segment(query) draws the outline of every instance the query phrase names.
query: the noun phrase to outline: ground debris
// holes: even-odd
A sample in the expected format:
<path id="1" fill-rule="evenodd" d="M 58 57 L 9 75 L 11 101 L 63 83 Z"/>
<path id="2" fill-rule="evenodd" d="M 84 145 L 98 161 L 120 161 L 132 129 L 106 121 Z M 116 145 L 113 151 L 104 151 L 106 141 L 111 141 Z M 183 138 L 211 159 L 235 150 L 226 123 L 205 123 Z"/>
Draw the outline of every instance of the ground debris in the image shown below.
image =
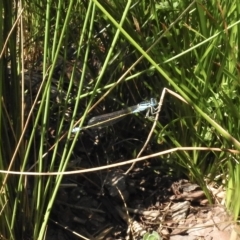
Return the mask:
<path id="1" fill-rule="evenodd" d="M 177 180 L 171 177 L 149 174 L 143 170 L 134 172 L 126 177 L 121 169 L 107 171 L 101 174 L 101 182 L 96 174 L 92 173 L 85 177 L 81 176 L 73 177 L 74 181 L 78 183 L 76 187 L 65 188 L 67 183 L 64 183 L 64 187 L 59 192 L 54 210 L 56 222 L 60 223 L 72 230 L 72 233 L 67 232 L 65 239 L 76 239 L 72 236 L 75 232 L 88 239 L 130 239 L 141 240 L 145 234 L 157 232 L 163 240 L 187 239 L 191 240 L 208 239 L 221 239 L 225 240 L 230 239 L 231 234 L 238 235 L 236 228 L 231 218 L 222 204 L 222 197 L 224 197 L 223 188 L 208 186 L 212 194 L 214 204 L 210 205 L 204 193 L 199 186 L 184 179 Z M 68 176 L 65 181 L 70 181 Z"/>

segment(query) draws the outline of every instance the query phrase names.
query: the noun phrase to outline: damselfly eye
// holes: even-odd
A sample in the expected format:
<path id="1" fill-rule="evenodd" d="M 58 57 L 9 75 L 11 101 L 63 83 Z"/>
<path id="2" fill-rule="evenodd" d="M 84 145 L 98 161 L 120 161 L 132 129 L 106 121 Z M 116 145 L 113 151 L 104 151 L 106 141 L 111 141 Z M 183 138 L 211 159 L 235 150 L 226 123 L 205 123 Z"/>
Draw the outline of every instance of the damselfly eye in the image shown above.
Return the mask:
<path id="1" fill-rule="evenodd" d="M 151 98 L 150 101 L 151 106 L 156 106 L 158 103 L 156 99 L 157 98 Z"/>

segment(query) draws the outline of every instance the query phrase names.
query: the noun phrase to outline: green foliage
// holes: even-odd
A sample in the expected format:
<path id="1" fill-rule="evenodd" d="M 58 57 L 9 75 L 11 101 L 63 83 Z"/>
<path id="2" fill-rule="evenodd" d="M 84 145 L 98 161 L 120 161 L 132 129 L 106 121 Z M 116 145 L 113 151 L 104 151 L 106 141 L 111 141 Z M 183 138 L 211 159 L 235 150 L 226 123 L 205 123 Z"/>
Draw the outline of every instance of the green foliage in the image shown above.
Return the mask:
<path id="1" fill-rule="evenodd" d="M 152 233 L 145 233 L 143 237 L 143 240 L 161 240 L 162 239 L 159 234 L 155 231 L 152 231 Z"/>
<path id="2" fill-rule="evenodd" d="M 21 9 L 11 1 L 0 1 L 1 18 L 0 23 L 0 93 L 1 97 L 0 120 L 1 145 L 0 152 L 0 169 L 16 171 L 64 172 L 78 141 L 79 133 L 72 138 L 71 131 L 75 122 L 81 118 L 80 125 L 84 125 L 89 114 L 97 114 L 99 106 L 106 107 L 108 112 L 126 105 L 132 105 L 150 97 L 160 97 L 163 87 L 167 87 L 181 95 L 189 104 L 184 103 L 172 96 L 167 95 L 163 104 L 163 114 L 159 120 L 152 143 L 156 151 L 185 146 L 201 146 L 240 150 L 239 115 L 240 110 L 239 89 L 239 62 L 240 6 L 237 1 L 155 1 L 96 1 L 69 1 L 25 1 L 21 19 L 23 24 L 14 25 Z M 50 214 L 62 177 L 30 177 L 1 174 L 0 210 L 1 235 L 8 239 L 25 239 L 29 234 L 34 239 L 43 239 Z M 212 180 L 221 173 L 228 182 L 227 205 L 237 219 L 240 209 L 239 200 L 239 156 L 228 152 L 214 152 L 186 151 L 173 153 L 170 158 L 175 172 L 179 171 L 200 184 L 207 191 L 204 179 L 207 175 Z M 134 137 L 144 141 L 151 122 L 140 116 L 136 121 L 134 131 L 128 123 L 124 127 L 126 133 L 135 133 Z M 130 156 L 134 155 L 141 146 L 128 143 L 121 127 L 116 126 L 115 133 L 128 151 Z M 146 239 L 158 239 L 154 234 L 148 234 Z"/>

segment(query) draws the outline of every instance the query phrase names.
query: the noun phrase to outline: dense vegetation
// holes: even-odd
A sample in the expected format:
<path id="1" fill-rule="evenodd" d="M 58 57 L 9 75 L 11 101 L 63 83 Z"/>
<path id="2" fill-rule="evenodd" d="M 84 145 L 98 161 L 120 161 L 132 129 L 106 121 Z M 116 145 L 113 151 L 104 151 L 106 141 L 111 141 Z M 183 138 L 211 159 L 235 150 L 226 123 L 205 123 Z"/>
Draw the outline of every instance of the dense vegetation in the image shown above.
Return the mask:
<path id="1" fill-rule="evenodd" d="M 207 193 L 206 182 L 215 181 L 219 184 L 225 184 L 227 189 L 226 202 L 229 209 L 237 220 L 239 214 L 240 206 L 239 196 L 240 178 L 239 156 L 237 152 L 240 148 L 239 135 L 240 53 L 240 6 L 236 0 L 218 1 L 180 1 L 176 0 L 162 1 L 119 1 L 89 0 L 29 1 L 0 1 L 0 10 L 2 17 L 0 21 L 0 84 L 1 105 L 0 110 L 0 132 L 1 136 L 0 163 L 1 170 L 32 172 L 37 176 L 32 176 L 1 173 L 0 216 L 0 231 L 2 239 L 27 239 L 27 235 L 32 239 L 43 239 L 53 204 L 63 176 L 38 176 L 37 173 L 48 172 L 64 172 L 79 145 L 81 132 L 73 136 L 71 132 L 75 123 L 81 126 L 86 125 L 89 117 L 102 113 L 101 109 L 105 108 L 108 113 L 153 97 L 159 99 L 165 87 L 173 92 L 166 92 L 159 118 L 152 134 L 151 143 L 151 151 L 145 151 L 143 156 L 174 148 L 181 149 L 158 159 L 168 174 L 184 175 L 201 186 Z M 107 138 L 112 139 L 113 133 L 118 140 L 123 142 L 118 153 L 106 153 L 113 158 L 125 152 L 124 160 L 135 158 L 145 142 L 153 122 L 140 114 L 129 121 L 129 118 L 114 126 L 114 131 L 109 130 Z M 195 150 L 183 151 L 180 147 L 195 147 Z M 207 151 L 200 151 L 196 147 L 208 147 Z M 135 142 L 130 139 L 137 139 L 141 144 Z"/>

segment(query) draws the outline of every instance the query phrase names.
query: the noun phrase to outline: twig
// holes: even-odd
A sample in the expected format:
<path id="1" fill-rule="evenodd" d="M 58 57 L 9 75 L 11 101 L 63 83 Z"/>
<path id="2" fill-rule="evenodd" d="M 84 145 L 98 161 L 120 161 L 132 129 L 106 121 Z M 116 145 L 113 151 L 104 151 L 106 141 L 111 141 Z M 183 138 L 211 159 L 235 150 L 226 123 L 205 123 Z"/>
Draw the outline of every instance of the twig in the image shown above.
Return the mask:
<path id="1" fill-rule="evenodd" d="M 163 103 L 164 98 L 166 93 L 167 92 L 176 97 L 182 101 L 188 104 L 186 100 L 184 99 L 178 94 L 166 88 L 164 88 L 161 95 L 158 106 L 158 111 L 155 117 L 152 127 L 146 140 L 142 148 L 138 154 L 137 157 L 138 159 L 147 146 L 150 140 L 157 123 L 158 117 L 159 119 L 159 114 L 161 110 Z M 125 173 L 127 175 L 133 168 L 134 167 L 136 162 L 135 161 Z"/>
<path id="2" fill-rule="evenodd" d="M 113 168 L 125 165 L 131 164 L 134 162 L 141 161 L 152 158 L 180 151 L 209 151 L 224 152 L 228 152 L 234 154 L 240 154 L 240 151 L 233 149 L 223 149 L 219 148 L 203 147 L 177 147 L 175 148 L 174 148 L 159 152 L 145 156 L 135 159 L 133 159 L 113 164 L 87 169 L 70 171 L 58 172 L 26 172 L 14 171 L 0 170 L 0 174 L 1 173 L 7 174 L 22 175 L 43 176 L 64 175 L 83 174 L 81 173 L 94 172 L 104 170 L 108 170 L 111 168 Z"/>

